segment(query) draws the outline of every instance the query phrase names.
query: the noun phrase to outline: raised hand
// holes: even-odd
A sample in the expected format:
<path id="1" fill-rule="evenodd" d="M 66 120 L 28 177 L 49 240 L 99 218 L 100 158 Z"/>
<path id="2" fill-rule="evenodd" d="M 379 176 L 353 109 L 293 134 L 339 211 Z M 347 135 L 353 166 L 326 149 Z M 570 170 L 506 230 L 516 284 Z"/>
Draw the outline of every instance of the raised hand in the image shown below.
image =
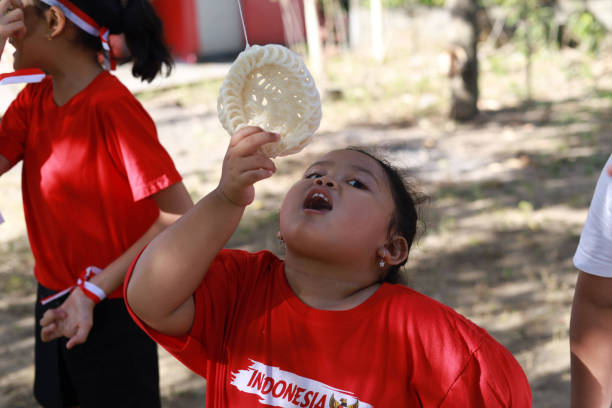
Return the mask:
<path id="1" fill-rule="evenodd" d="M 229 201 L 238 206 L 246 206 L 254 200 L 254 189 L 253 184 L 274 174 L 276 168 L 272 160 L 259 150 L 262 145 L 279 140 L 279 135 L 267 132 L 257 127 L 245 127 L 235 133 L 231 138 L 223 163 L 221 179 L 218 188 Z"/>
<path id="2" fill-rule="evenodd" d="M 0 0 L 0 56 L 1 56 L 8 38 L 12 36 L 18 36 L 25 35 L 26 29 L 24 21 L 23 6 L 21 0 Z"/>
<path id="3" fill-rule="evenodd" d="M 41 327 L 41 339 L 46 342 L 53 340 L 60 337 L 67 337 L 69 340 L 66 346 L 68 350 L 76 345 L 84 343 L 87 339 L 89 333 L 93 325 L 93 311 L 95 306 L 94 302 L 90 299 L 77 287 L 71 293 L 61 306 L 55 309 L 51 309 L 47 310 L 40 321 Z"/>

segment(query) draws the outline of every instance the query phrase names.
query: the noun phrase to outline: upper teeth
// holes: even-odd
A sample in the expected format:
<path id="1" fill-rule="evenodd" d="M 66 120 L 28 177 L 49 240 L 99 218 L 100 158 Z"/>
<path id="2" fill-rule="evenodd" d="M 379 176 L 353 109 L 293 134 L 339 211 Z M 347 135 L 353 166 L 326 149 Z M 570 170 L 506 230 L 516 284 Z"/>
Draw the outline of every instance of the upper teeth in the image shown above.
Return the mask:
<path id="1" fill-rule="evenodd" d="M 313 198 L 314 198 L 318 197 L 323 199 L 324 201 L 328 202 L 328 200 L 326 196 L 325 196 L 321 193 L 314 193 L 312 197 Z"/>

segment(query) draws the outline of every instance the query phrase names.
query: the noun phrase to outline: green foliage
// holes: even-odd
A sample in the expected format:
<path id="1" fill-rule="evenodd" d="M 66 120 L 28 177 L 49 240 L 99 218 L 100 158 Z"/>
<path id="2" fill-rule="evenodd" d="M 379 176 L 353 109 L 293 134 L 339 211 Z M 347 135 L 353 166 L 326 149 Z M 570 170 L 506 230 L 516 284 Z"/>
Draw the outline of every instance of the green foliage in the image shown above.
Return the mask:
<path id="1" fill-rule="evenodd" d="M 445 0 L 382 0 L 383 7 L 388 8 L 406 8 L 412 6 L 418 5 L 430 7 L 443 7 L 445 4 Z M 364 5 L 369 7 L 370 3 L 369 0 L 363 1 Z"/>
<path id="2" fill-rule="evenodd" d="M 393 8 L 398 8 L 405 7 L 406 3 L 406 1 L 404 0 L 385 0 L 383 1 L 383 5 L 384 7 Z"/>
<path id="3" fill-rule="evenodd" d="M 597 21 L 591 13 L 584 11 L 586 12 L 576 13 L 570 16 L 568 23 L 568 29 L 579 41 L 582 46 L 587 50 L 594 53 L 599 49 L 599 44 L 606 34 L 606 31 L 602 24 Z"/>
<path id="4" fill-rule="evenodd" d="M 505 23 L 509 27 L 514 28 L 514 34 L 513 39 L 523 47 L 544 46 L 551 43 L 554 39 L 552 34 L 554 30 L 554 8 L 541 0 L 481 0 L 482 7 L 493 6 L 501 7 L 505 11 L 507 18 Z"/>
<path id="5" fill-rule="evenodd" d="M 443 7 L 445 4 L 445 0 L 418 0 L 418 3 L 425 6 L 436 7 Z"/>
<path id="6" fill-rule="evenodd" d="M 546 47 L 557 44 L 558 24 L 555 20 L 554 1 L 546 0 L 478 0 L 479 6 L 484 9 L 495 7 L 503 9 L 507 17 L 505 23 L 507 27 L 511 28 L 513 35 L 512 39 L 523 47 Z M 606 34 L 606 29 L 595 18 L 591 13 L 584 11 L 570 15 L 567 26 L 571 36 L 587 50 L 595 53 Z"/>

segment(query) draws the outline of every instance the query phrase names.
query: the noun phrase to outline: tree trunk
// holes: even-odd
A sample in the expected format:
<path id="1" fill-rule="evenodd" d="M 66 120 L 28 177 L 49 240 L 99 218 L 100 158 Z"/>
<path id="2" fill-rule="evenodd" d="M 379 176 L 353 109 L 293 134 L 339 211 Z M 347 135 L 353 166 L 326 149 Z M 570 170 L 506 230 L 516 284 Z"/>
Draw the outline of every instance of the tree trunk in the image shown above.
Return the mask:
<path id="1" fill-rule="evenodd" d="M 479 92 L 478 87 L 478 70 L 477 47 L 478 31 L 476 14 L 477 10 L 477 0 L 447 0 L 447 6 L 451 14 L 450 45 L 450 57 L 451 61 L 449 74 L 451 90 L 451 101 L 450 118 L 459 121 L 468 121 L 475 117 L 478 112 L 477 104 Z"/>
<path id="2" fill-rule="evenodd" d="M 323 72 L 322 52 L 321 47 L 320 27 L 318 17 L 316 2 L 315 0 L 304 0 L 304 11 L 306 30 L 310 66 L 310 70 L 315 79 L 320 78 Z"/>

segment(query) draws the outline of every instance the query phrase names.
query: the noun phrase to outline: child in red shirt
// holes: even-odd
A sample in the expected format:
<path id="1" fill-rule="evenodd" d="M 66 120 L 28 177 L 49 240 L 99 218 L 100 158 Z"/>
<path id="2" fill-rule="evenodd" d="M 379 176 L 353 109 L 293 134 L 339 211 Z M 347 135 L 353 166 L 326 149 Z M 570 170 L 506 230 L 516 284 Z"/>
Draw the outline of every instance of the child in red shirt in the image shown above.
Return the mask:
<path id="1" fill-rule="evenodd" d="M 249 126 L 237 132 L 230 141 L 218 187 L 167 230 L 154 239 L 134 263 L 125 281 L 125 297 L 132 316 L 146 332 L 184 363 L 207 380 L 206 407 L 254 407 L 265 406 L 322 408 L 331 407 L 531 407 L 531 391 L 522 369 L 510 353 L 482 329 L 449 308 L 402 285 L 394 284 L 400 267 L 405 264 L 417 227 L 416 198 L 389 164 L 364 151 L 351 149 L 332 151 L 313 163 L 288 192 L 280 210 L 280 231 L 286 250 L 284 261 L 267 251 L 252 253 L 222 248 L 237 227 L 246 206 L 254 200 L 254 182 L 272 176 L 275 164 L 257 150 L 263 144 L 277 140 L 277 136 Z"/>
<path id="2" fill-rule="evenodd" d="M 161 23 L 148 0 L 0 0 L 0 51 L 9 38 L 15 48 L 14 65 L 15 70 L 38 68 L 48 75 L 41 83 L 28 85 L 5 112 L 0 123 L 0 175 L 19 162 L 23 162 L 22 192 L 29 240 L 35 260 L 34 272 L 39 285 L 36 311 L 35 396 L 43 406 L 115 407 L 160 405 L 156 347 L 134 324 L 127 313 L 122 298 L 121 284 L 131 261 L 147 242 L 192 206 L 192 202 L 171 159 L 159 141 L 153 121 L 127 88 L 101 66 L 99 55 L 105 55 L 106 64 L 113 64 L 108 35 L 123 33 L 133 58 L 133 75 L 151 82 L 165 67 L 171 69 L 172 59 L 163 41 Z"/>

